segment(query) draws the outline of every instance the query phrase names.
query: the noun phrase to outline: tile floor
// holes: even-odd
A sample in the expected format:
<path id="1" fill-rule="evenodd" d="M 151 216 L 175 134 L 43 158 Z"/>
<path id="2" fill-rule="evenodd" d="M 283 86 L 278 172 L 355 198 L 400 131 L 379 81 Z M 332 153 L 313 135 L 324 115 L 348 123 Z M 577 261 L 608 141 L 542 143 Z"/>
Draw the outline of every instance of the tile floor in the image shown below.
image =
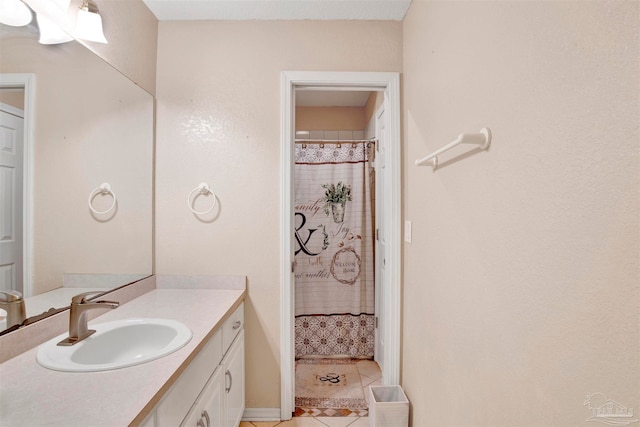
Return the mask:
<path id="1" fill-rule="evenodd" d="M 369 421 L 368 417 L 359 417 L 355 416 L 341 417 L 334 416 L 330 417 L 319 417 L 304 416 L 300 417 L 295 417 L 288 421 L 284 421 L 280 422 L 276 421 L 271 422 L 253 421 L 250 422 L 244 421 L 240 423 L 240 427 L 343 427 L 369 427 Z M 371 385 L 381 385 L 381 374 L 379 366 L 373 361 L 363 360 L 356 363 L 358 370 L 365 397 L 368 401 L 368 387 Z"/>

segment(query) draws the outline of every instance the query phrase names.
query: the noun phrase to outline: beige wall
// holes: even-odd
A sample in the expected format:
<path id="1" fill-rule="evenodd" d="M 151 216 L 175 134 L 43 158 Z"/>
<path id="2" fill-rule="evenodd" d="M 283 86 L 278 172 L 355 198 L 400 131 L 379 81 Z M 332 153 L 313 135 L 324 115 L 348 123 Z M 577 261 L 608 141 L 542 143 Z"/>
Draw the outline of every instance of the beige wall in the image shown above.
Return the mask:
<path id="1" fill-rule="evenodd" d="M 364 107 L 364 118 L 366 124 L 370 123 L 375 113 L 382 104 L 384 100 L 383 92 L 379 91 L 375 91 L 370 94 Z"/>
<path id="2" fill-rule="evenodd" d="M 404 246 L 403 385 L 412 403 L 413 426 L 553 426 L 586 425 L 590 412 L 583 403 L 587 394 L 599 392 L 637 412 L 640 407 L 639 276 L 639 44 L 638 2 L 428 2 L 414 1 L 404 22 L 404 217 L 413 221 L 413 242 Z M 494 138 L 490 150 L 463 158 L 432 173 L 431 168 L 414 166 L 412 162 L 456 138 L 459 132 L 477 131 L 484 126 L 492 127 Z M 441 156 L 442 163 L 469 150 L 461 149 Z"/>
<path id="3" fill-rule="evenodd" d="M 141 0 L 96 0 L 103 22 L 104 33 L 109 43 L 105 44 L 90 42 L 81 42 L 93 51 L 148 92 L 155 96 L 156 86 L 158 20 Z"/>
<path id="4" fill-rule="evenodd" d="M 295 126 L 296 130 L 335 130 L 337 131 L 362 130 L 366 127 L 365 112 L 364 107 L 296 107 L 296 122 Z"/>
<path id="5" fill-rule="evenodd" d="M 23 110 L 24 108 L 24 89 L 14 89 L 4 88 L 0 90 L 0 102 L 4 103 L 13 107 Z"/>
<path id="6" fill-rule="evenodd" d="M 100 15 L 102 19 L 104 34 L 109 43 L 105 44 L 85 41 L 78 41 L 85 46 L 151 94 L 155 95 L 157 54 L 157 37 L 158 21 L 142 0 L 96 0 Z M 50 0 L 24 0 L 35 11 L 44 15 L 61 25 L 64 30 L 72 35 L 75 25 L 78 9 L 82 4 L 82 0 L 72 0 L 66 13 L 61 12 L 59 8 L 55 7 Z"/>
<path id="7" fill-rule="evenodd" d="M 274 408 L 280 406 L 280 321 L 280 283 L 279 262 L 280 228 L 280 86 L 281 72 L 286 70 L 357 71 L 401 71 L 401 22 L 350 22 L 274 21 L 234 22 L 218 21 L 214 22 L 161 22 L 159 28 L 157 101 L 156 240 L 156 273 L 161 274 L 215 274 L 248 275 L 246 377 L 246 405 L 251 408 Z M 188 193 L 201 181 L 207 181 L 218 196 L 219 204 L 214 217 L 195 218 L 184 203 Z"/>
<path id="8" fill-rule="evenodd" d="M 35 73 L 34 178 L 34 292 L 38 294 L 62 286 L 63 273 L 152 274 L 152 218 L 153 98 L 80 44 L 73 42 L 57 46 L 41 45 L 25 28 L 3 32 L 0 42 L 1 57 L 0 73 Z M 88 195 L 103 182 L 110 182 L 118 198 L 116 214 L 108 221 L 102 221 L 110 216 L 93 217 L 87 205 Z M 111 198 L 95 199 L 96 210 L 109 208 Z"/>

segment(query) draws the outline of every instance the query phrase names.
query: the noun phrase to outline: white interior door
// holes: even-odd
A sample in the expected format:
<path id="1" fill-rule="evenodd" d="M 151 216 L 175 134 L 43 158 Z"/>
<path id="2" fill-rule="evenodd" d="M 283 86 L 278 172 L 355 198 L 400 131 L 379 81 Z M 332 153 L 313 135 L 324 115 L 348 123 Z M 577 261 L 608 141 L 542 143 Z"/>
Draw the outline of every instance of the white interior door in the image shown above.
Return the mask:
<path id="1" fill-rule="evenodd" d="M 387 235 L 385 226 L 387 215 L 385 211 L 385 180 L 386 170 L 385 166 L 386 152 L 386 145 L 384 115 L 384 102 L 376 112 L 375 133 L 377 141 L 376 150 L 376 158 L 375 162 L 376 168 L 375 186 L 376 234 L 375 251 L 376 255 L 375 266 L 375 314 L 376 318 L 375 341 L 374 359 L 380 367 L 382 372 L 385 373 L 384 364 L 384 336 L 381 326 L 385 323 L 384 306 L 384 295 L 386 271 L 386 237 Z"/>
<path id="2" fill-rule="evenodd" d="M 0 103 L 0 290 L 15 290 L 23 292 L 23 179 L 24 157 L 24 120 L 22 111 Z"/>

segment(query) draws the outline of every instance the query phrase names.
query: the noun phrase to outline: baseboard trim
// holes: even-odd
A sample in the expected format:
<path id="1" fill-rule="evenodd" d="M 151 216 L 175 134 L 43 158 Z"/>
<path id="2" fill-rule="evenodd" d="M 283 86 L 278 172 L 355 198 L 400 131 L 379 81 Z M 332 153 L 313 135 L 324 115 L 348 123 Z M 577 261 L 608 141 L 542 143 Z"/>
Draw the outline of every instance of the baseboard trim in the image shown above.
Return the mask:
<path id="1" fill-rule="evenodd" d="M 281 420 L 280 416 L 281 412 L 280 408 L 245 408 L 242 419 L 242 421 L 279 421 Z"/>

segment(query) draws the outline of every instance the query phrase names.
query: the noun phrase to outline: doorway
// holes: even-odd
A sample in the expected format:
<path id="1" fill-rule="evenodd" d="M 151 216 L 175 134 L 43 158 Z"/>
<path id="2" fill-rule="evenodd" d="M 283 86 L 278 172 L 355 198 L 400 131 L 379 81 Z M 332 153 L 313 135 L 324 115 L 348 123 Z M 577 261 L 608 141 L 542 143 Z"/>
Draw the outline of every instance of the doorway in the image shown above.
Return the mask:
<path id="1" fill-rule="evenodd" d="M 0 287 L 4 290 L 20 291 L 24 297 L 32 296 L 33 246 L 33 140 L 35 76 L 31 74 L 0 73 L 0 87 L 5 113 L 2 124 L 3 134 L 3 158 L 1 162 L 3 170 L 2 183 L 3 187 L 11 186 L 13 192 L 18 190 L 21 194 L 14 194 L 8 204 L 3 199 L 2 226 L 2 235 L 0 246 Z M 15 118 L 20 116 L 20 120 L 15 123 Z M 19 160 L 13 155 L 19 153 Z M 21 150 L 17 150 L 19 141 Z M 18 137 L 20 141 L 13 139 Z"/>
<path id="2" fill-rule="evenodd" d="M 281 182 L 282 202 L 281 216 L 282 220 L 281 261 L 282 286 L 281 291 L 281 420 L 290 419 L 294 409 L 295 387 L 295 348 L 294 344 L 295 282 L 295 257 L 296 245 L 294 239 L 296 220 L 294 216 L 294 160 L 296 92 L 316 92 L 320 95 L 326 95 L 330 92 L 379 92 L 381 101 L 375 115 L 376 120 L 384 116 L 384 125 L 375 120 L 376 145 L 380 140 L 385 147 L 376 147 L 376 181 L 380 181 L 378 191 L 384 194 L 384 203 L 380 206 L 376 203 L 376 215 L 381 215 L 381 223 L 377 228 L 377 240 L 385 243 L 377 246 L 376 265 L 381 266 L 376 273 L 376 313 L 378 328 L 376 335 L 376 360 L 382 361 L 382 384 L 399 384 L 400 308 L 400 148 L 399 77 L 398 73 L 356 72 L 284 72 L 282 76 L 282 158 L 283 170 Z"/>
<path id="3" fill-rule="evenodd" d="M 23 233 L 22 214 L 24 152 L 24 110 L 0 101 L 0 291 L 10 292 L 14 291 L 23 292 Z M 5 95 L 9 95 L 5 89 L 0 89 L 0 100 L 5 100 Z"/>
<path id="4" fill-rule="evenodd" d="M 295 346 L 295 416 L 364 416 L 368 408 L 366 398 L 369 385 L 380 385 L 381 371 L 373 359 L 376 346 L 375 274 L 376 232 L 376 155 L 379 151 L 376 106 L 382 103 L 383 95 L 381 91 L 317 90 L 296 89 L 295 98 L 294 209 L 295 301 L 294 326 Z"/>

